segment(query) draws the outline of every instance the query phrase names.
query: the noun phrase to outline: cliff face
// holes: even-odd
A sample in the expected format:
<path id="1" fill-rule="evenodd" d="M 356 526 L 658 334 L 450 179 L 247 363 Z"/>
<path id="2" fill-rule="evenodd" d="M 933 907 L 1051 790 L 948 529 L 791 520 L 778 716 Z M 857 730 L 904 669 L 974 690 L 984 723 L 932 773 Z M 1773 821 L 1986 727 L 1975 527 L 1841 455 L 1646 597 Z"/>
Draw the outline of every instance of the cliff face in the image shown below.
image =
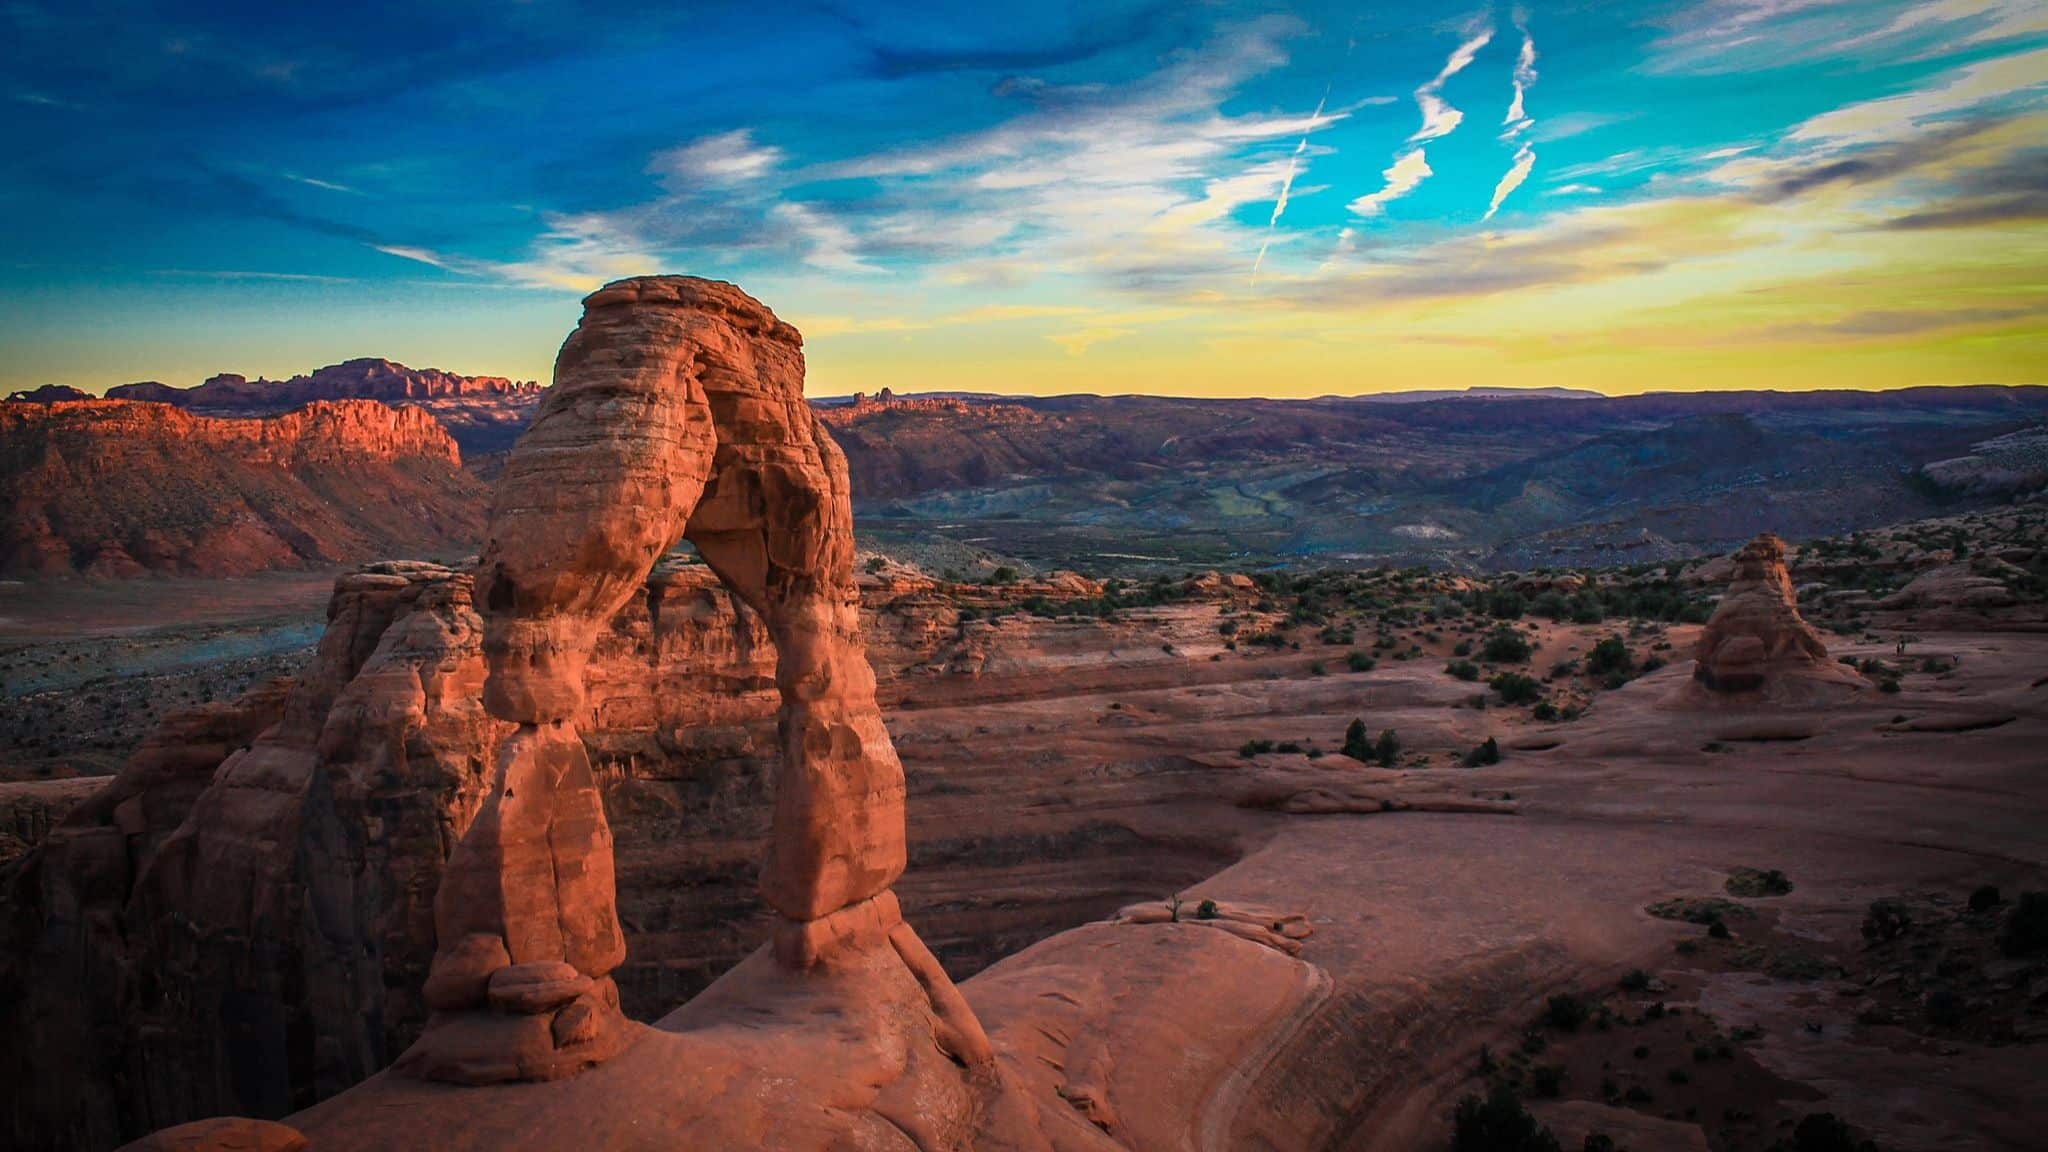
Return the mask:
<path id="1" fill-rule="evenodd" d="M 429 1016 L 422 994 L 437 941 L 432 906 L 450 853 L 480 809 L 486 772 L 513 727 L 484 713 L 482 628 L 467 575 L 426 563 L 381 563 L 338 578 L 318 656 L 298 682 L 169 720 L 112 783 L 72 812 L 12 873 L 1 965 L 0 1076 L 23 1086 L 5 1133 L 28 1146 L 104 1147 L 154 1127 L 216 1113 L 280 1115 L 332 1095 L 386 1065 L 416 1037 Z M 701 565 L 664 564 L 600 634 L 586 671 L 581 729 L 616 837 L 619 914 L 630 956 L 616 974 L 627 1011 L 648 1018 L 696 993 L 769 937 L 773 918 L 755 890 L 769 832 L 776 751 L 775 649 L 765 623 Z M 954 971 L 965 974 L 1050 931 L 1203 874 L 1223 855 L 1143 842 L 1097 803 L 1066 832 L 1003 830 L 996 819 L 939 821 L 912 845 L 913 857 L 947 863 L 911 874 L 902 897 Z M 861 611 L 883 698 L 1012 699 L 1042 690 L 1048 678 L 1129 680 L 1132 661 L 1173 662 L 1133 624 L 973 617 L 1031 596 L 1068 599 L 1101 591 L 1078 578 L 1000 588 L 937 585 L 923 578 L 864 574 Z M 1128 641 L 1129 653 L 1090 670 L 1089 661 Z M 1132 782 L 1127 800 L 1148 803 L 1150 782 Z M 913 787 L 944 789 L 921 768 Z"/>
<path id="2" fill-rule="evenodd" d="M 0 572 L 10 576 L 242 575 L 257 571 L 360 561 L 383 553 L 472 547 L 480 530 L 482 487 L 463 471 L 456 443 L 427 412 L 364 400 L 322 401 L 266 419 L 221 419 L 194 415 L 168 405 L 115 400 L 0 405 L 0 497 L 13 511 L 0 530 Z"/>

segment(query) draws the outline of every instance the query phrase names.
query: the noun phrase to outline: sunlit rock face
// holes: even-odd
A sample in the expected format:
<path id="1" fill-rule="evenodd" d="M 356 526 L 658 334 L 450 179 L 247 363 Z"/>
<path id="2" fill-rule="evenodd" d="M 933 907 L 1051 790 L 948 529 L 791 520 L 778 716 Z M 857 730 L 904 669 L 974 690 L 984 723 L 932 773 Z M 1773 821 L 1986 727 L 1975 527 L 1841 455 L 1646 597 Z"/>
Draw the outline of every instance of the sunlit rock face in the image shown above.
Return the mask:
<path id="1" fill-rule="evenodd" d="M 1799 614 L 1794 587 L 1786 566 L 1784 542 L 1768 532 L 1757 537 L 1736 553 L 1731 584 L 1699 637 L 1694 678 L 1713 691 L 1727 693 L 1755 691 L 1777 682 L 1808 679 L 1853 681 L 1857 678 L 1830 662 L 1824 642 Z"/>

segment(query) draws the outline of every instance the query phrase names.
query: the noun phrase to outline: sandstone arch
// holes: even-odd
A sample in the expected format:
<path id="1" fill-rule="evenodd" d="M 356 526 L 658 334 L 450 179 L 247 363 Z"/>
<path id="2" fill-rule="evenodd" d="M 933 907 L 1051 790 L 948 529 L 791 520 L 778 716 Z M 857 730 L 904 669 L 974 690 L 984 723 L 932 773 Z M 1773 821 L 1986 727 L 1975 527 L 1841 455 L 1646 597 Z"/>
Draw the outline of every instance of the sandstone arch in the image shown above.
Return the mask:
<path id="1" fill-rule="evenodd" d="M 583 667 L 595 637 L 678 539 L 688 538 L 720 578 L 764 617 L 777 644 L 782 763 L 761 893 L 782 919 L 774 952 L 789 967 L 812 967 L 844 948 L 890 944 L 925 986 L 969 1063 L 986 1061 L 986 1040 L 935 962 L 900 918 L 890 886 L 905 866 L 904 777 L 874 699 L 874 679 L 860 640 L 846 462 L 804 401 L 800 335 L 733 285 L 685 277 L 644 277 L 612 283 L 586 299 L 584 319 L 560 350 L 555 384 L 509 459 L 495 495 L 476 590 L 489 673 L 483 696 L 489 714 L 519 726 L 501 746 L 489 798 L 451 857 L 436 900 L 437 953 L 426 997 L 436 1016 L 400 1066 L 430 1078 L 471 1082 L 562 1077 L 608 1057 L 628 1035 L 609 976 L 626 954 L 615 908 L 611 836 L 576 726 L 583 709 Z"/>

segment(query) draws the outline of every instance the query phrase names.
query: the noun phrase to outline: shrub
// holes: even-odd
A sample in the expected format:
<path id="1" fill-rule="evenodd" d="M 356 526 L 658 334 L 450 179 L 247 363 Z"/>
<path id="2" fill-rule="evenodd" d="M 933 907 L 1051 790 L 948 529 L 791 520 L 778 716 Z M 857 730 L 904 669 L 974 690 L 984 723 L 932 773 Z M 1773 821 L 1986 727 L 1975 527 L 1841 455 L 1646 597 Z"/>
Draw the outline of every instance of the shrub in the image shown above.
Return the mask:
<path id="1" fill-rule="evenodd" d="M 2023 892 L 2007 917 L 1998 940 L 2001 949 L 2009 956 L 2018 957 L 2031 955 L 2048 949 L 2048 892 Z"/>
<path id="2" fill-rule="evenodd" d="M 1239 756 L 1248 757 L 1274 752 L 1274 742 L 1270 740 L 1255 739 L 1246 741 L 1239 749 Z"/>
<path id="3" fill-rule="evenodd" d="M 1648 989 L 1651 978 L 1645 970 L 1638 968 L 1630 971 L 1619 982 L 1619 986 L 1624 990 L 1634 992 L 1640 992 Z"/>
<path id="4" fill-rule="evenodd" d="M 1498 764 L 1502 758 L 1496 739 L 1489 736 L 1485 741 L 1468 752 L 1464 758 L 1465 767 L 1473 767 Z"/>
<path id="5" fill-rule="evenodd" d="M 1454 1113 L 1451 1152 L 1562 1152 L 1554 1135 L 1531 1116 L 1508 1084 L 1495 1085 L 1485 1098 L 1470 1094 L 1459 1102 Z"/>
<path id="6" fill-rule="evenodd" d="M 1781 1140 L 1772 1146 L 1772 1152 L 1875 1152 L 1876 1145 L 1868 1140 L 1859 1141 L 1847 1124 L 1831 1113 L 1816 1113 L 1805 1116 L 1795 1127 L 1789 1141 Z"/>
<path id="7" fill-rule="evenodd" d="M 1970 912 L 1981 913 L 1997 906 L 2000 902 L 2000 891 L 1996 885 L 1983 885 L 1973 891 L 1969 898 L 1968 905 Z"/>
<path id="8" fill-rule="evenodd" d="M 1880 681 L 1878 686 L 1880 691 L 1885 694 L 1897 694 L 1902 690 L 1899 681 L 1894 678 L 1887 678 Z"/>
<path id="9" fill-rule="evenodd" d="M 1346 657 L 1346 666 L 1353 673 L 1371 671 L 1376 665 L 1376 659 L 1364 652 L 1355 650 L 1348 653 Z"/>
<path id="10" fill-rule="evenodd" d="M 1481 653 L 1484 660 L 1497 663 L 1525 663 L 1529 660 L 1532 650 L 1528 641 L 1521 633 L 1508 628 L 1500 628 L 1488 636 Z"/>
<path id="11" fill-rule="evenodd" d="M 1590 1017 L 1590 1010 L 1584 1001 L 1569 992 L 1548 997 L 1542 1018 L 1544 1023 L 1561 1031 L 1574 1032 Z"/>
<path id="12" fill-rule="evenodd" d="M 1739 867 L 1732 870 L 1725 883 L 1726 890 L 1733 896 L 1744 897 L 1766 897 L 1783 895 L 1793 891 L 1793 885 L 1783 872 L 1777 869 L 1762 870 L 1748 867 Z"/>
<path id="13" fill-rule="evenodd" d="M 1385 728 L 1374 745 L 1374 759 L 1383 767 L 1392 767 L 1400 753 L 1401 745 L 1395 730 Z"/>
<path id="14" fill-rule="evenodd" d="M 1511 620 L 1520 618 L 1526 610 L 1526 603 L 1521 595 L 1510 590 L 1495 591 L 1488 597 L 1487 610 L 1490 615 L 1498 619 Z"/>
<path id="15" fill-rule="evenodd" d="M 1861 925 L 1861 933 L 1865 939 L 1874 942 L 1882 942 L 1896 939 L 1911 927 L 1912 919 L 1904 901 L 1892 898 L 1882 898 L 1872 902 L 1868 907 Z"/>
<path id="16" fill-rule="evenodd" d="M 1559 717 L 1559 711 L 1554 703 L 1547 699 L 1537 702 L 1532 711 L 1532 717 L 1536 720 L 1542 722 L 1555 722 Z"/>
<path id="17" fill-rule="evenodd" d="M 1470 682 L 1478 679 L 1480 670 L 1477 665 L 1468 660 L 1456 660 L 1447 665 L 1445 671 L 1459 680 Z"/>
<path id="18" fill-rule="evenodd" d="M 1541 697 L 1541 684 L 1531 677 L 1520 673 L 1503 673 L 1492 678 L 1488 685 L 1499 693 L 1504 702 L 1511 705 L 1530 703 Z"/>
<path id="19" fill-rule="evenodd" d="M 1370 762 L 1374 757 L 1374 749 L 1369 732 L 1362 718 L 1356 718 L 1347 726 L 1341 750 L 1344 755 L 1361 762 Z"/>
<path id="20" fill-rule="evenodd" d="M 1599 641 L 1588 654 L 1585 661 L 1586 671 L 1596 676 L 1607 676 L 1617 673 L 1627 675 L 1633 671 L 1633 659 L 1623 639 L 1619 635 L 1606 637 Z"/>
<path id="21" fill-rule="evenodd" d="M 987 583 L 993 585 L 1006 585 L 1015 583 L 1020 575 L 1015 567 L 1005 565 L 996 567 L 987 578 Z"/>
<path id="22" fill-rule="evenodd" d="M 1532 1068 L 1531 1089 L 1538 1097 L 1555 1098 L 1561 1095 L 1566 1069 L 1560 1065 L 1538 1065 Z"/>
<path id="23" fill-rule="evenodd" d="M 1212 899 L 1203 899 L 1199 904 L 1195 914 L 1197 920 L 1212 920 L 1217 919 L 1219 912 L 1216 902 Z"/>

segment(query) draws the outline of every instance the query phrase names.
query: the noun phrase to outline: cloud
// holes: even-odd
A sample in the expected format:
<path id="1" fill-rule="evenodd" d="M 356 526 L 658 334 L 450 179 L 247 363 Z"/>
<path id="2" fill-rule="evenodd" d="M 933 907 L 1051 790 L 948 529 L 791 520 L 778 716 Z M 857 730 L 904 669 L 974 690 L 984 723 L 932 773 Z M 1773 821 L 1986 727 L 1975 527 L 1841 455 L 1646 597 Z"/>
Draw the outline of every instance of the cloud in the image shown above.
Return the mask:
<path id="1" fill-rule="evenodd" d="M 359 196 L 364 194 L 356 189 L 342 184 L 287 172 L 281 174 L 284 179 L 323 190 L 339 193 Z"/>
<path id="2" fill-rule="evenodd" d="M 1349 204 L 1349 210 L 1358 215 L 1370 217 L 1380 215 L 1388 204 L 1410 193 L 1425 178 L 1433 174 L 1427 163 L 1424 149 L 1416 148 L 1399 156 L 1392 165 L 1383 171 L 1384 185 L 1380 191 L 1357 198 Z"/>
<path id="3" fill-rule="evenodd" d="M 698 139 L 687 144 L 655 154 L 648 163 L 648 171 L 659 176 L 672 189 L 687 190 L 709 186 L 736 186 L 757 180 L 771 172 L 783 160 L 781 149 L 754 143 L 750 130 L 742 128 Z"/>
<path id="4" fill-rule="evenodd" d="M 1069 356 L 1078 357 L 1084 354 L 1091 346 L 1130 335 L 1133 331 L 1127 328 L 1108 326 L 1082 328 L 1073 332 L 1049 334 L 1047 339 L 1063 348 Z"/>
<path id="5" fill-rule="evenodd" d="M 1535 65 L 1537 55 L 1532 36 L 1523 28 L 1522 42 L 1518 53 L 1513 75 L 1513 96 L 1503 121 L 1505 139 L 1512 139 L 1533 125 L 1534 121 L 1526 115 L 1525 100 L 1528 89 L 1533 86 L 1538 77 Z"/>
<path id="6" fill-rule="evenodd" d="M 1463 113 L 1441 98 L 1442 88 L 1448 80 L 1469 65 L 1483 47 L 1490 42 L 1493 33 L 1491 27 L 1481 27 L 1460 44 L 1450 55 L 1437 75 L 1415 91 L 1415 98 L 1422 115 L 1422 126 L 1407 140 L 1410 144 L 1446 137 L 1462 123 Z"/>
<path id="7" fill-rule="evenodd" d="M 411 246 L 391 244 L 371 244 L 372 249 L 388 255 L 446 270 L 454 270 L 451 259 L 428 249 Z"/>
<path id="8" fill-rule="evenodd" d="M 1530 145 L 1524 142 L 1517 151 L 1513 164 L 1498 182 L 1493 192 L 1490 204 L 1482 220 L 1491 220 L 1498 211 L 1507 197 L 1524 182 L 1532 170 L 1535 160 L 1535 155 Z"/>
<path id="9" fill-rule="evenodd" d="M 1833 320 L 1783 325 L 1773 328 L 1762 334 L 1769 337 L 1792 338 L 1846 336 L 1856 338 L 1901 337 L 1957 328 L 1995 325 L 2028 318 L 2036 314 L 2033 309 L 2021 307 L 1982 307 L 1926 311 L 1879 309 L 1857 312 Z"/>
<path id="10" fill-rule="evenodd" d="M 1330 91 L 1328 86 L 1311 116 L 1309 126 L 1304 132 L 1288 159 L 1264 238 L 1261 243 L 1251 271 L 1251 281 L 1255 283 L 1261 266 L 1270 245 L 1273 233 L 1285 212 L 1301 159 L 1308 148 L 1310 135 L 1319 123 Z"/>
<path id="11" fill-rule="evenodd" d="M 791 228 L 801 239 L 806 250 L 803 258 L 805 263 L 827 271 L 861 273 L 874 272 L 876 268 L 863 262 L 858 255 L 858 243 L 852 231 L 838 221 L 807 204 L 786 201 L 771 209 L 770 216 Z"/>
<path id="12" fill-rule="evenodd" d="M 2048 85 L 2048 48 L 2037 49 L 1981 61 L 1945 73 L 1937 84 L 1894 96 L 1857 102 L 1811 118 L 1796 126 L 1786 137 L 1792 142 L 1838 147 L 1894 140 L 1970 112 L 2003 103 Z"/>

